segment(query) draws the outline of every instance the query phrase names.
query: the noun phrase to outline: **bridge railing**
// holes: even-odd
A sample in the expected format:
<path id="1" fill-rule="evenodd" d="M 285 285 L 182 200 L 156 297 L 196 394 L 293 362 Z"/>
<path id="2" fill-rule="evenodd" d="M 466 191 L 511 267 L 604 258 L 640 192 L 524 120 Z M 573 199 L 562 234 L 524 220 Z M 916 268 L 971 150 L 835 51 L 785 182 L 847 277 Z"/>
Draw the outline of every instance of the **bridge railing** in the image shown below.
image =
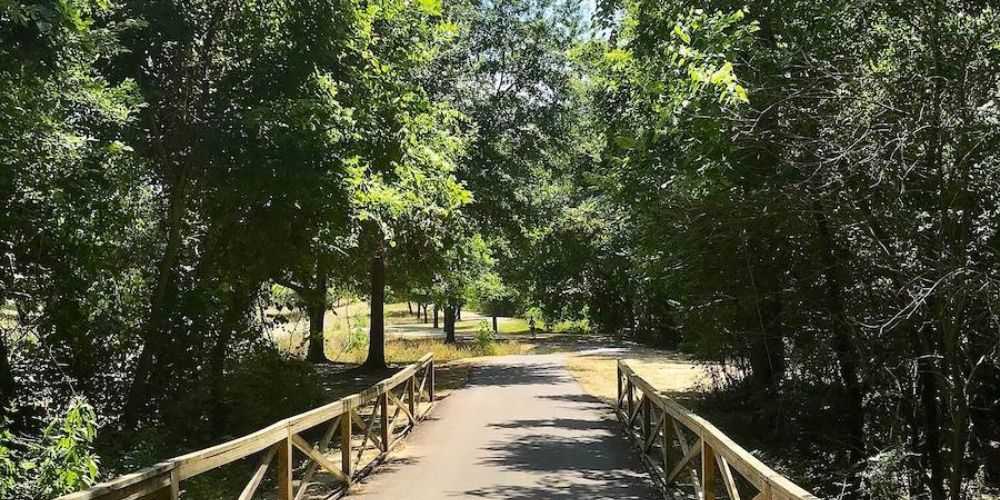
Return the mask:
<path id="1" fill-rule="evenodd" d="M 719 490 L 732 500 L 817 500 L 817 498 L 764 464 L 710 423 L 663 394 L 641 377 L 637 375 L 625 360 L 618 360 L 616 412 L 628 435 L 641 450 L 643 459 L 663 488 L 672 489 L 681 478 L 693 486 L 696 497 L 705 500 L 716 500 Z"/>
<path id="2" fill-rule="evenodd" d="M 260 455 L 259 461 L 238 499 L 245 500 L 252 498 L 272 463 L 277 461 L 278 500 L 295 500 L 303 498 L 319 468 L 336 478 L 336 488 L 341 492 L 345 491 L 356 478 L 368 474 L 433 407 L 435 380 L 433 355 L 429 353 L 416 362 L 361 392 L 281 421 L 251 434 L 211 447 L 180 456 L 79 492 L 64 496 L 58 500 L 85 500 L 178 499 L 182 481 L 253 455 Z M 293 453 L 296 449 L 307 458 L 298 488 L 294 490 Z M 302 436 L 304 432 L 326 425 L 318 442 L 314 443 Z M 340 447 L 340 463 L 336 464 L 327 457 L 331 444 Z"/>

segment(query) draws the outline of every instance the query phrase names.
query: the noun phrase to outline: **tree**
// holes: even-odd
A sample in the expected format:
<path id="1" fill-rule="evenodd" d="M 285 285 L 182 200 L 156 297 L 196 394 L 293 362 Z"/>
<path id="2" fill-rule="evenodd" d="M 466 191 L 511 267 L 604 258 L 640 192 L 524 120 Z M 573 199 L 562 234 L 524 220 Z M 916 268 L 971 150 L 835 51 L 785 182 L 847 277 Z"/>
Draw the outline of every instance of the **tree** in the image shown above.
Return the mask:
<path id="1" fill-rule="evenodd" d="M 344 230 L 348 201 L 344 144 L 351 119 L 337 95 L 339 83 L 330 76 L 353 62 L 357 7 L 346 1 L 305 2 L 301 4 L 259 5 L 253 2 L 195 5 L 169 2 L 148 10 L 143 3 L 125 3 L 116 12 L 117 18 L 143 20 L 123 41 L 130 54 L 113 61 L 115 77 L 134 79 L 145 102 L 138 119 L 145 126 L 135 129 L 130 141 L 151 168 L 152 182 L 160 196 L 159 224 L 163 243 L 150 293 L 150 308 L 143 331 L 143 340 L 122 421 L 124 429 L 133 427 L 150 398 L 154 382 L 170 379 L 168 366 L 189 362 L 183 336 L 171 334 L 177 326 L 194 317 L 207 318 L 229 306 L 212 304 L 220 295 L 204 286 L 242 291 L 244 307 L 229 317 L 242 323 L 246 309 L 264 281 L 303 268 L 297 255 L 321 253 L 325 257 Z M 225 351 L 233 325 L 208 333 L 219 342 L 213 349 Z M 299 225 L 273 225 L 275 221 L 296 221 Z M 259 244 L 250 256 L 246 244 Z M 213 300 L 197 302 L 199 295 Z M 290 231 L 273 231 L 283 226 Z"/>
<path id="2" fill-rule="evenodd" d="M 64 364 L 66 376 L 42 379 L 63 390 L 79 379 L 80 390 L 95 396 L 107 388 L 87 376 L 100 366 L 114 366 L 118 358 L 105 356 L 107 347 L 129 342 L 127 336 L 116 333 L 134 327 L 140 313 L 134 302 L 142 269 L 123 269 L 122 263 L 147 254 L 148 231 L 130 222 L 144 217 L 149 193 L 142 189 L 142 173 L 121 135 L 132 123 L 136 102 L 133 82 L 109 80 L 95 68 L 117 50 L 112 31 L 94 23 L 108 15 L 106 6 L 83 2 L 69 3 L 57 9 L 36 2 L 5 2 L 0 9 L 0 86 L 0 203 L 0 259 L 0 305 L 11 308 L 11 320 L 0 334 L 0 412 L 6 413 L 21 388 L 32 392 L 35 387 L 18 387 L 15 367 L 35 342 L 52 353 L 47 359 L 28 364 L 41 375 L 55 363 Z M 124 300 L 111 302 L 101 299 L 104 294 L 118 293 Z M 103 332 L 101 339 L 90 332 Z M 15 429 L 26 422 L 18 420 Z"/>
<path id="3" fill-rule="evenodd" d="M 434 97 L 451 103 L 475 125 L 477 131 L 455 173 L 475 196 L 466 213 L 476 224 L 467 230 L 481 235 L 491 249 L 495 272 L 507 283 L 518 288 L 527 288 L 534 273 L 524 257 L 534 253 L 532 236 L 558 214 L 560 198 L 551 194 L 565 188 L 563 173 L 568 171 L 580 149 L 575 128 L 578 110 L 573 99 L 576 77 L 567 50 L 585 31 L 576 3 L 559 0 L 523 0 L 500 2 L 474 0 L 449 3 L 444 14 L 456 24 L 457 34 L 431 66 L 421 76 L 424 85 Z"/>

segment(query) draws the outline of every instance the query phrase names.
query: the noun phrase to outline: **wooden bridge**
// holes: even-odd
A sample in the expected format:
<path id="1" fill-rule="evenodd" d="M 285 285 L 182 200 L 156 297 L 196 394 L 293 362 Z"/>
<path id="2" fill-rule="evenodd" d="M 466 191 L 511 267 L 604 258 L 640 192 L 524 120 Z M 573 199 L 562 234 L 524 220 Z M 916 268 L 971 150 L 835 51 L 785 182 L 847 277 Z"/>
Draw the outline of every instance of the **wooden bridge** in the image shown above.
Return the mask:
<path id="1" fill-rule="evenodd" d="M 435 405 L 434 359 L 429 355 L 360 393 L 276 423 L 255 433 L 206 449 L 187 454 L 65 497 L 61 500 L 179 499 L 183 481 L 246 458 L 258 460 L 237 499 L 245 500 L 266 495 L 257 491 L 272 466 L 277 472 L 277 499 L 336 498 L 355 491 L 351 486 L 368 475 L 381 463 L 397 463 L 360 490 L 359 495 L 375 498 L 437 499 L 446 497 L 527 498 L 596 498 L 635 499 L 668 496 L 713 500 L 721 495 L 734 500 L 811 500 L 816 498 L 767 467 L 707 422 L 658 392 L 621 360 L 618 365 L 618 396 L 615 411 L 640 453 L 632 451 L 610 421 L 607 408 L 583 392 L 554 356 L 527 356 L 487 361 L 470 375 L 470 387 L 454 393 L 404 453 L 410 456 L 393 458 L 389 455 Z M 649 475 L 643 473 L 636 457 L 641 456 Z"/>
<path id="2" fill-rule="evenodd" d="M 765 465 L 707 421 L 662 394 L 634 372 L 627 361 L 619 360 L 617 370 L 617 399 L 615 410 L 628 435 L 640 449 L 642 458 L 654 477 L 666 491 L 677 493 L 674 488 L 683 476 L 689 475 L 695 499 L 714 500 L 720 487 L 731 500 L 750 498 L 754 500 L 815 500 L 815 497 Z"/>

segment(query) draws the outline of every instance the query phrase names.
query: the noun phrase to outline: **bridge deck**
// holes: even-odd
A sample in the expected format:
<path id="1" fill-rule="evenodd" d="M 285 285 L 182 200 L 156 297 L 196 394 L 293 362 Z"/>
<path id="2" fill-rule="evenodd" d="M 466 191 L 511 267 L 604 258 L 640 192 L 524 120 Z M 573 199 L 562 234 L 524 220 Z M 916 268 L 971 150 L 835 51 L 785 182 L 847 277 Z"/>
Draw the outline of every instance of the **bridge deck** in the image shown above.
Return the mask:
<path id="1" fill-rule="evenodd" d="M 430 419 L 419 427 L 406 444 L 377 474 L 357 487 L 351 497 L 365 497 L 373 500 L 467 498 L 542 499 L 662 499 L 625 438 L 610 408 L 585 394 L 563 366 L 558 355 L 496 358 L 474 368 L 467 388 L 456 392 L 441 402 Z"/>

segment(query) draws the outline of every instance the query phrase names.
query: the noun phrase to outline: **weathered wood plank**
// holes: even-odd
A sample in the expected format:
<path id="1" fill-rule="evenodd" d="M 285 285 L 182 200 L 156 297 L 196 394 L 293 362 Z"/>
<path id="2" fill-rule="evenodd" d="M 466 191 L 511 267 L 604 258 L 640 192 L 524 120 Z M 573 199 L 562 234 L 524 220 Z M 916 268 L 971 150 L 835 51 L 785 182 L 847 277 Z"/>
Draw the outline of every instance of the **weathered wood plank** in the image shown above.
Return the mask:
<path id="1" fill-rule="evenodd" d="M 366 448 L 366 445 L 370 438 L 375 443 L 378 438 L 373 433 L 375 427 L 374 424 L 375 420 L 380 412 L 381 405 L 375 405 L 373 413 L 372 413 L 368 422 L 366 422 L 367 429 L 359 446 L 355 462 L 359 464 Z M 380 444 L 376 443 L 379 448 L 383 448 Z"/>
<path id="2" fill-rule="evenodd" d="M 59 500 L 89 500 L 98 498 L 115 499 L 124 499 L 136 494 L 140 496 L 147 495 L 168 486 L 170 482 L 171 472 L 177 466 L 171 461 L 167 461 L 118 478 L 114 480 L 96 485 L 90 489 L 62 496 Z"/>
<path id="3" fill-rule="evenodd" d="M 664 422 L 663 414 L 661 414 L 661 418 L 657 419 L 655 423 L 647 434 L 646 441 L 643 446 L 642 450 L 644 453 L 649 451 L 656 439 Z M 648 428 L 650 424 L 646 423 Z M 648 415 L 647 417 L 647 423 L 648 421 Z"/>
<path id="4" fill-rule="evenodd" d="M 388 404 L 393 394 L 391 390 L 389 390 L 379 398 L 380 423 L 381 443 L 380 448 L 384 451 L 388 451 L 388 445 L 390 441 L 390 430 Z"/>
<path id="5" fill-rule="evenodd" d="M 293 493 L 292 458 L 292 443 L 291 436 L 286 436 L 286 439 L 277 444 L 277 455 L 278 461 L 277 465 L 278 469 L 278 500 L 293 500 L 294 492 Z"/>
<path id="6" fill-rule="evenodd" d="M 716 455 L 716 459 L 723 482 L 730 500 L 741 500 L 741 497 L 731 470 L 728 463 L 722 455 Z"/>
<path id="7" fill-rule="evenodd" d="M 412 423 L 415 419 L 415 418 L 408 406 L 403 403 L 403 401 L 390 391 L 387 394 L 388 398 L 396 405 L 398 409 L 402 411 L 409 419 Z"/>
<path id="8" fill-rule="evenodd" d="M 317 448 L 319 452 L 324 453 L 329 449 L 329 445 L 336 431 L 340 426 L 340 420 L 344 417 L 340 416 L 333 420 L 325 432 L 318 444 Z M 295 500 L 300 500 L 309 486 L 310 482 L 318 467 L 315 461 L 310 460 L 305 471 L 298 490 L 295 496 Z"/>
<path id="9" fill-rule="evenodd" d="M 706 442 L 703 439 L 701 443 L 702 447 L 701 460 L 702 472 L 701 476 L 703 496 L 703 500 L 715 500 L 716 496 L 715 455 L 711 446 Z"/>
<path id="10" fill-rule="evenodd" d="M 351 448 L 352 430 L 352 419 L 354 411 L 352 408 L 349 415 L 341 418 L 341 452 L 342 464 L 341 469 L 347 478 L 345 485 L 349 485 L 352 478 L 352 463 L 351 458 L 352 452 Z"/>
<path id="11" fill-rule="evenodd" d="M 694 447 L 690 447 L 685 453 L 681 460 L 678 462 L 667 476 L 666 481 L 668 484 L 672 483 L 679 473 L 688 468 L 691 461 L 702 452 L 701 443 L 700 438 L 696 443 Z"/>
<path id="12" fill-rule="evenodd" d="M 311 445 L 298 435 L 292 435 L 292 444 L 325 470 L 336 478 L 342 482 L 346 482 L 347 478 L 342 471 L 332 464 L 332 462 L 322 453 L 312 448 Z"/>
<path id="13" fill-rule="evenodd" d="M 271 447 L 263 456 L 250 480 L 239 496 L 237 500 L 248 500 L 252 499 L 254 494 L 259 486 L 270 464 L 277 452 L 280 444 Z"/>

